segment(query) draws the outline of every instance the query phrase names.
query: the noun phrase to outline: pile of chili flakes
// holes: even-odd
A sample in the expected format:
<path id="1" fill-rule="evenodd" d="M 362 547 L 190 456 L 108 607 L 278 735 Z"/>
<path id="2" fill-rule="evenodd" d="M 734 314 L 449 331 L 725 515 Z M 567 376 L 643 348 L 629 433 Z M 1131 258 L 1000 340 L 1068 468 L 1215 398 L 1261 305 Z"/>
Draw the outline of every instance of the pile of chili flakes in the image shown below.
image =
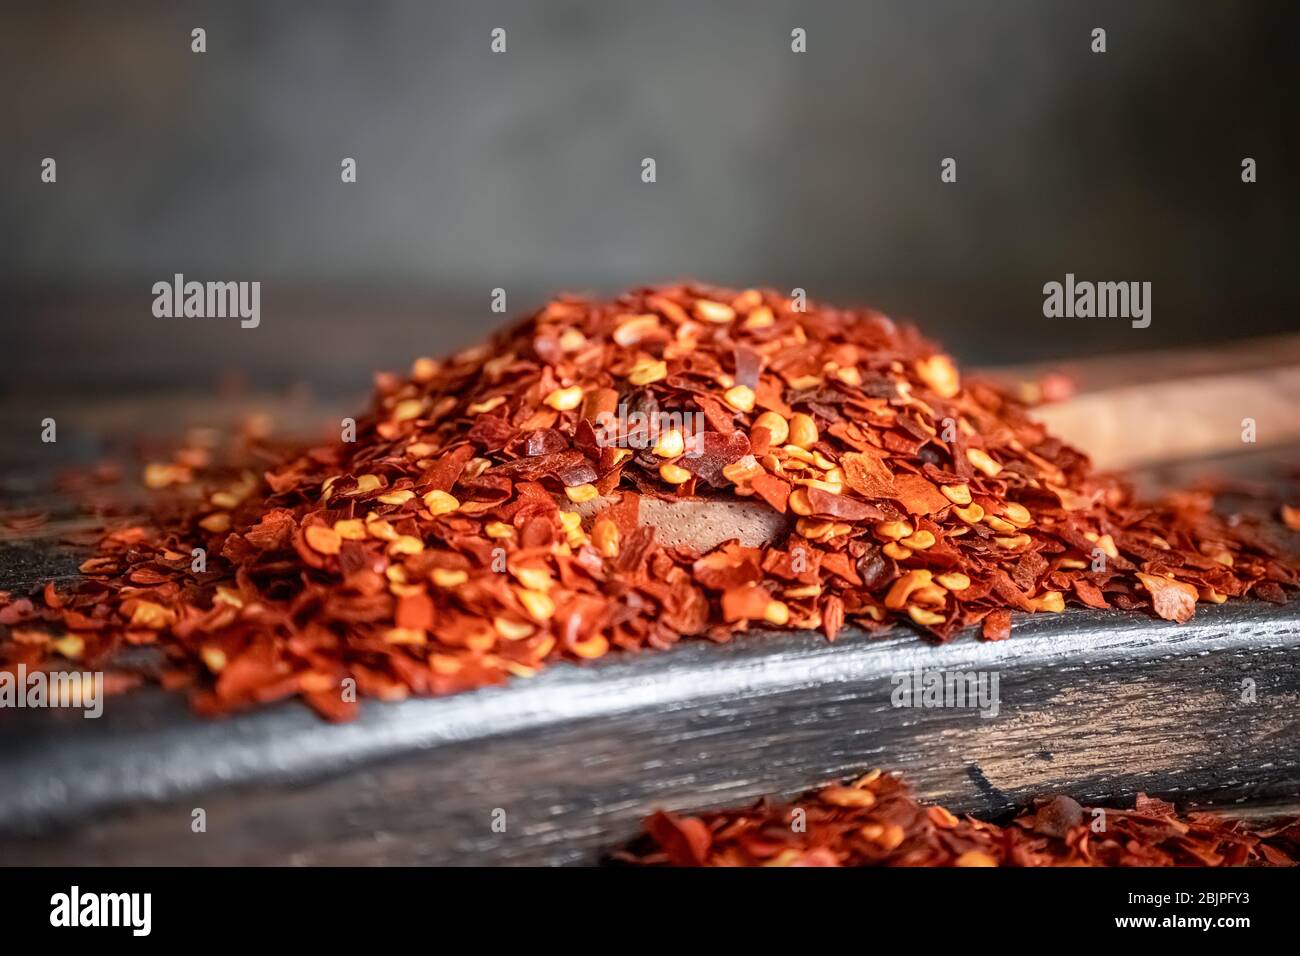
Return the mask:
<path id="1" fill-rule="evenodd" d="M 1093 810 L 1065 796 L 1038 799 L 1006 826 L 954 815 L 940 805 L 925 806 L 917 802 L 899 777 L 874 770 L 853 783 L 825 787 L 788 806 L 762 801 L 747 809 L 715 812 L 693 817 L 660 812 L 645 820 L 646 836 L 634 846 L 613 856 L 618 861 L 646 865 L 747 867 L 751 866 L 1046 867 L 1292 866 L 1300 862 L 1300 819 L 1291 818 L 1256 827 L 1207 812 L 1177 813 L 1171 803 L 1139 794 L 1132 810 Z"/>
<path id="2" fill-rule="evenodd" d="M 201 449 L 183 449 L 174 462 L 149 466 L 146 483 L 202 491 L 187 509 L 108 533 L 75 587 L 23 597 L 0 594 L 0 666 L 54 666 L 60 658 L 101 667 L 128 645 L 157 645 L 166 653 L 161 682 L 188 690 L 198 711 L 214 715 L 298 694 L 329 719 L 348 719 L 357 705 L 339 690 L 350 677 L 361 694 L 387 699 L 449 693 L 534 674 L 552 661 L 599 658 L 614 649 L 668 648 L 686 636 L 723 641 L 753 626 L 819 629 L 832 640 L 848 621 L 872 629 L 909 621 L 940 641 L 977 624 L 987 640 L 1007 638 L 1013 611 L 1055 614 L 1067 606 L 1150 610 L 1168 620 L 1187 621 L 1197 604 L 1248 595 L 1283 602 L 1298 573 L 1259 522 L 1215 515 L 1209 493 L 1189 492 L 1146 503 L 1033 421 L 1022 404 L 992 385 L 962 381 L 951 359 L 913 329 L 876 312 L 797 303 L 777 292 L 677 286 L 634 290 L 610 302 L 563 296 L 484 344 L 442 361 L 418 358 L 408 376 L 379 375 L 373 409 L 357 423 L 356 438 L 272 460 L 264 473 L 207 470 Z M 751 500 L 787 517 L 789 533 L 764 548 L 727 542 L 707 553 L 660 546 L 637 514 L 645 498 Z M 636 449 L 603 440 L 596 423 L 622 412 L 693 413 L 708 423 L 695 446 L 671 428 Z M 210 555 L 206 571 L 191 570 L 196 546 Z"/>

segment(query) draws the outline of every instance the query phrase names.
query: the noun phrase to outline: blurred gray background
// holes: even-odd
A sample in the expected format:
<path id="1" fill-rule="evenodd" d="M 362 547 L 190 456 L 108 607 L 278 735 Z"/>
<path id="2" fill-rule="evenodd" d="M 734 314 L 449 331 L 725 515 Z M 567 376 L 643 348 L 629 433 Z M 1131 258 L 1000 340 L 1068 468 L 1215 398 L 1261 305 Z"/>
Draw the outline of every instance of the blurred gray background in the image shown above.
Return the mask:
<path id="1" fill-rule="evenodd" d="M 305 383 L 331 395 L 362 395 L 376 367 L 405 368 L 413 356 L 458 348 L 506 319 L 489 311 L 490 289 L 505 287 L 512 316 L 534 307 L 556 289 L 607 291 L 681 276 L 734 285 L 805 286 L 814 297 L 878 306 L 917 323 L 971 364 L 1133 350 L 1297 330 L 1297 4 L 1232 2 L 623 2 L 76 3 L 8 1 L 0 17 L 3 135 L 0 139 L 0 320 L 9 348 L 0 400 L 39 404 L 47 396 Z M 1044 320 L 1041 286 L 1069 272 L 1082 279 L 1152 281 L 1153 325 L 1136 331 L 1123 320 Z M 243 331 L 235 320 L 155 319 L 150 286 L 178 272 L 197 280 L 261 280 L 262 327 Z M 357 158 L 359 183 L 340 183 L 342 157 Z M 940 183 L 941 158 L 957 158 L 958 183 Z M 1242 157 L 1258 160 L 1259 183 L 1240 182 Z M 58 184 L 40 183 L 40 161 L 57 158 Z M 507 29 L 508 53 L 490 53 L 489 32 Z M 1090 52 L 1090 30 L 1107 29 L 1108 53 Z M 207 53 L 190 52 L 190 29 L 207 29 Z M 808 53 L 790 52 L 792 28 L 807 29 Z M 644 156 L 658 161 L 658 183 L 639 181 Z"/>

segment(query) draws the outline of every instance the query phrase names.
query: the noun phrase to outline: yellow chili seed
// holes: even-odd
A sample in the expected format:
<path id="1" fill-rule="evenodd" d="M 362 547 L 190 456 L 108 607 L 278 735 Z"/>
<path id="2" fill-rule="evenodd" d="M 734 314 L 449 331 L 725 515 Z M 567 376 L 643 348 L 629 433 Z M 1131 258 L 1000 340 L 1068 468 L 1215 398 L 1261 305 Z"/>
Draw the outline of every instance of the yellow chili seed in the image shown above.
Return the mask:
<path id="1" fill-rule="evenodd" d="M 931 571 L 924 569 L 913 569 L 904 574 L 894 582 L 884 600 L 885 606 L 892 610 L 901 610 L 906 604 L 908 599 L 912 592 L 931 583 L 933 579 Z"/>
<path id="2" fill-rule="evenodd" d="M 873 528 L 878 537 L 893 540 L 901 540 L 914 534 L 915 530 L 908 522 L 897 520 L 877 522 Z"/>
<path id="3" fill-rule="evenodd" d="M 424 545 L 420 538 L 410 535 L 400 535 L 388 545 L 387 552 L 390 556 L 418 554 L 424 551 Z"/>
<path id="4" fill-rule="evenodd" d="M 589 635 L 585 638 L 571 643 L 570 648 L 576 656 L 586 659 L 595 659 L 603 656 L 609 651 L 609 643 L 607 638 L 598 633 Z"/>
<path id="5" fill-rule="evenodd" d="M 429 492 L 423 496 L 422 501 L 429 512 L 435 516 L 451 513 L 459 509 L 460 503 L 456 498 L 447 492 L 439 490 Z"/>
<path id="6" fill-rule="evenodd" d="M 429 657 L 429 666 L 433 671 L 441 676 L 450 676 L 460 672 L 463 668 L 463 663 L 458 659 L 449 655 L 441 654 L 434 654 Z"/>
<path id="7" fill-rule="evenodd" d="M 629 372 L 628 379 L 632 384 L 640 386 L 659 381 L 667 377 L 667 366 L 663 360 L 637 363 Z"/>
<path id="8" fill-rule="evenodd" d="M 789 607 L 783 601 L 771 600 L 765 608 L 763 616 L 765 621 L 776 626 L 783 626 L 788 624 L 790 616 Z"/>
<path id="9" fill-rule="evenodd" d="M 665 463 L 660 466 L 659 471 L 661 478 L 668 483 L 676 485 L 689 481 L 692 476 L 690 472 L 685 469 L 670 463 Z"/>
<path id="10" fill-rule="evenodd" d="M 812 417 L 804 413 L 795 413 L 790 420 L 789 433 L 789 442 L 801 448 L 810 449 L 819 439 L 819 432 Z"/>
<path id="11" fill-rule="evenodd" d="M 225 667 L 228 661 L 227 656 L 223 650 L 213 647 L 204 647 L 201 651 L 201 656 L 205 664 L 212 673 L 220 673 Z"/>
<path id="12" fill-rule="evenodd" d="M 1062 613 L 1065 609 L 1063 593 L 1054 591 L 1049 591 L 1037 597 L 1029 599 L 1028 603 L 1035 612 L 1041 611 L 1053 613 Z"/>
<path id="13" fill-rule="evenodd" d="M 789 424 L 783 416 L 773 411 L 766 411 L 759 415 L 753 424 L 755 428 L 766 428 L 770 435 L 769 445 L 773 447 L 779 447 L 787 442 L 790 430 Z"/>
<path id="14" fill-rule="evenodd" d="M 916 362 L 914 367 L 918 376 L 930 389 L 943 398 L 953 398 L 960 389 L 959 375 L 952 361 L 947 355 L 939 354 Z"/>
<path id="15" fill-rule="evenodd" d="M 824 540 L 832 535 L 833 523 L 829 521 L 820 521 L 807 518 L 799 518 L 796 522 L 796 531 L 804 537 L 814 541 Z"/>
<path id="16" fill-rule="evenodd" d="M 937 584 L 932 584 L 915 590 L 911 596 L 912 601 L 921 605 L 942 607 L 946 601 L 946 590 Z"/>
<path id="17" fill-rule="evenodd" d="M 913 552 L 903 545 L 896 542 L 892 541 L 882 546 L 881 550 L 887 556 L 897 561 L 905 561 L 913 556 Z"/>
<path id="18" fill-rule="evenodd" d="M 941 485 L 940 490 L 947 498 L 955 504 L 963 506 L 971 504 L 972 498 L 968 485 L 964 484 L 958 485 Z"/>
<path id="19" fill-rule="evenodd" d="M 968 462 L 975 468 L 990 477 L 994 477 L 1000 473 L 1002 467 L 984 451 L 977 448 L 968 448 L 966 454 Z"/>
<path id="20" fill-rule="evenodd" d="M 723 396 L 724 400 L 729 406 L 738 411 L 745 412 L 751 412 L 755 405 L 756 397 L 753 389 L 744 385 L 736 385 L 726 390 Z"/>
<path id="21" fill-rule="evenodd" d="M 237 609 L 243 607 L 244 603 L 238 592 L 227 587 L 217 586 L 214 598 L 214 604 L 219 603 L 226 604 Z"/>
<path id="22" fill-rule="evenodd" d="M 1020 504 L 1012 502 L 1005 504 L 1002 508 L 1002 515 L 1010 521 L 1022 527 L 1029 525 L 1032 521 L 1032 516 L 1028 509 Z"/>
<path id="23" fill-rule="evenodd" d="M 936 805 L 927 809 L 926 815 L 934 825 L 944 829 L 951 829 L 957 826 L 959 821 L 953 814 L 944 807 Z"/>
<path id="24" fill-rule="evenodd" d="M 525 639 L 532 635 L 536 629 L 533 625 L 501 616 L 494 616 L 493 621 L 493 626 L 497 633 L 504 639 L 514 641 Z"/>
<path id="25" fill-rule="evenodd" d="M 415 493 L 410 490 L 403 489 L 385 494 L 377 497 L 377 501 L 384 504 L 399 505 L 406 503 L 415 497 Z"/>
<path id="26" fill-rule="evenodd" d="M 456 569 L 434 568 L 430 575 L 431 579 L 436 586 L 444 588 L 452 588 L 465 583 L 468 579 L 467 571 Z"/>
<path id="27" fill-rule="evenodd" d="M 920 530 L 908 537 L 901 539 L 900 543 L 914 550 L 924 550 L 933 546 L 936 542 L 935 536 L 929 530 Z"/>
<path id="28" fill-rule="evenodd" d="M 973 503 L 964 508 L 959 507 L 952 509 L 962 521 L 972 525 L 979 523 L 985 516 L 985 510 L 977 503 Z"/>
<path id="29" fill-rule="evenodd" d="M 801 516 L 810 516 L 812 513 L 812 509 L 806 488 L 801 487 L 797 487 L 791 492 L 788 502 L 789 509 L 795 514 Z"/>
<path id="30" fill-rule="evenodd" d="M 499 521 L 493 521 L 484 526 L 485 533 L 489 538 L 498 539 L 507 539 L 513 537 L 515 532 L 514 528 L 509 524 Z"/>
<path id="31" fill-rule="evenodd" d="M 241 495 L 228 491 L 220 491 L 211 495 L 210 500 L 215 507 L 227 509 L 233 509 L 237 507 L 243 499 Z"/>
<path id="32" fill-rule="evenodd" d="M 199 523 L 200 527 L 210 532 L 217 533 L 228 531 L 231 526 L 231 517 L 229 513 L 223 512 L 217 512 L 204 517 Z"/>
<path id="33" fill-rule="evenodd" d="M 406 421 L 414 419 L 420 416 L 424 409 L 425 405 L 423 400 L 415 399 L 410 399 L 399 402 L 393 410 L 393 420 L 399 422 Z"/>
<path id="34" fill-rule="evenodd" d="M 576 408 L 582 403 L 584 395 L 581 387 L 576 386 L 556 389 L 546 396 L 544 403 L 555 410 L 566 411 Z"/>
<path id="35" fill-rule="evenodd" d="M 694 308 L 697 317 L 708 322 L 718 324 L 725 324 L 733 321 L 735 317 L 735 312 L 730 306 L 709 300 L 700 299 L 696 301 Z"/>
<path id="36" fill-rule="evenodd" d="M 618 556 L 621 543 L 619 530 L 616 524 L 607 518 L 598 518 L 593 525 L 592 534 L 592 541 L 599 552 L 606 558 L 614 558 Z"/>
<path id="37" fill-rule="evenodd" d="M 959 572 L 949 572 L 938 576 L 935 580 L 945 588 L 950 591 L 956 592 L 965 590 L 969 588 L 971 584 L 971 580 L 966 574 Z"/>
<path id="38" fill-rule="evenodd" d="M 844 485 L 840 482 L 825 481 L 817 479 L 803 479 L 797 482 L 810 488 L 816 488 L 834 494 L 843 494 L 844 490 Z"/>
<path id="39" fill-rule="evenodd" d="M 734 484 L 742 484 L 762 474 L 764 469 L 750 456 L 724 466 L 722 470 L 723 475 Z"/>
<path id="40" fill-rule="evenodd" d="M 819 582 L 807 585 L 786 589 L 783 593 L 785 597 L 791 600 L 799 600 L 818 597 L 822 594 L 823 589 Z"/>
<path id="41" fill-rule="evenodd" d="M 685 444 L 682 432 L 678 429 L 670 429 L 660 433 L 658 440 L 652 450 L 654 455 L 665 458 L 675 458 L 684 453 Z"/>
<path id="42" fill-rule="evenodd" d="M 859 369 L 855 366 L 848 366 L 840 368 L 834 373 L 836 378 L 842 382 L 856 388 L 861 386 L 863 380 Z"/>
<path id="43" fill-rule="evenodd" d="M 470 404 L 466 410 L 468 414 L 473 415 L 484 414 L 493 410 L 506 402 L 506 396 L 502 395 L 498 395 L 481 402 Z"/>
<path id="44" fill-rule="evenodd" d="M 942 614 L 924 609 L 912 604 L 907 609 L 909 617 L 918 625 L 934 627 L 944 623 L 946 619 Z"/>
<path id="45" fill-rule="evenodd" d="M 995 537 L 994 540 L 997 545 L 1002 548 L 1012 550 L 1019 550 L 1032 544 L 1032 540 L 1028 535 L 1020 534 L 1019 535 L 1004 537 Z"/>
<path id="46" fill-rule="evenodd" d="M 868 790 L 842 786 L 832 786 L 819 791 L 817 795 L 820 801 L 839 807 L 869 808 L 875 805 L 876 801 L 875 795 L 872 791 Z"/>
<path id="47" fill-rule="evenodd" d="M 312 525 L 305 529 L 304 536 L 307 543 L 313 550 L 321 554 L 332 555 L 339 553 L 341 545 L 340 535 L 332 528 L 321 525 Z"/>
<path id="48" fill-rule="evenodd" d="M 594 484 L 588 483 L 565 487 L 565 493 L 569 500 L 575 503 L 582 503 L 593 500 L 600 495 Z"/>
<path id="49" fill-rule="evenodd" d="M 559 336 L 559 345 L 562 351 L 566 353 L 570 353 L 575 352 L 583 348 L 587 343 L 587 338 L 582 332 L 576 329 L 568 328 Z"/>
<path id="50" fill-rule="evenodd" d="M 652 335 L 660 329 L 660 322 L 658 316 L 650 314 L 628 316 L 625 321 L 619 324 L 612 335 L 615 343 L 625 348 L 633 347 L 648 336 Z"/>
<path id="51" fill-rule="evenodd" d="M 562 528 L 567 532 L 580 531 L 582 519 L 581 515 L 575 511 L 559 511 L 559 518 Z"/>
<path id="52" fill-rule="evenodd" d="M 550 619 L 555 614 L 555 606 L 553 600 L 544 592 L 522 588 L 517 591 L 518 596 L 526 611 L 535 621 L 543 622 Z"/>
<path id="53" fill-rule="evenodd" d="M 368 535 L 364 522 L 359 519 L 344 519 L 334 523 L 333 528 L 340 537 L 346 540 L 364 540 Z"/>
<path id="54" fill-rule="evenodd" d="M 547 568 L 526 565 L 512 568 L 511 572 L 524 588 L 534 591 L 547 592 L 553 585 L 553 581 Z"/>
<path id="55" fill-rule="evenodd" d="M 383 634 L 383 639 L 385 643 L 397 645 L 422 645 L 427 643 L 427 634 L 421 629 L 393 627 L 386 630 Z"/>

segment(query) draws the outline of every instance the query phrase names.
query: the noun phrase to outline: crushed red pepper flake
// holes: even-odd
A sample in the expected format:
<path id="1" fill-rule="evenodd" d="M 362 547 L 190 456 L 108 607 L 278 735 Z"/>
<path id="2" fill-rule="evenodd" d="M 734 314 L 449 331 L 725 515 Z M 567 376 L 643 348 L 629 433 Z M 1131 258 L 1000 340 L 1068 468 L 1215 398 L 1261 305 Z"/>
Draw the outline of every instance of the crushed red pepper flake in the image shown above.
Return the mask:
<path id="1" fill-rule="evenodd" d="M 963 380 L 953 361 L 914 329 L 876 312 L 797 304 L 780 292 L 679 286 L 633 290 L 610 302 L 563 296 L 482 344 L 442 360 L 419 358 L 408 377 L 379 374 L 372 409 L 357 420 L 355 440 L 276 456 L 259 450 L 262 472 L 217 462 L 210 434 L 146 469 L 146 482 L 176 497 L 151 520 L 106 532 L 75 585 L 0 596 L 0 624 L 77 637 L 86 663 L 103 664 L 127 645 L 153 645 L 164 652 L 163 682 L 188 689 L 201 712 L 217 714 L 297 695 L 331 720 L 352 717 L 339 692 L 349 678 L 362 695 L 446 694 L 535 674 L 550 662 L 597 658 L 612 650 L 665 649 L 690 635 L 722 640 L 756 625 L 822 630 L 830 638 L 850 624 L 874 630 L 903 621 L 942 641 L 973 625 L 992 641 L 1011 634 L 1010 610 L 1053 614 L 1068 604 L 1144 610 L 1181 622 L 1201 603 L 1251 595 L 1279 602 L 1299 583 L 1297 566 L 1258 519 L 1215 514 L 1212 495 L 1199 490 L 1141 502 L 1124 482 L 1093 471 L 1087 457 L 1048 434 L 1019 400 L 989 384 Z M 642 498 L 752 501 L 788 517 L 789 529 L 760 548 L 725 542 L 707 554 L 665 545 L 636 518 Z M 603 438 L 602 421 L 621 408 L 625 416 L 702 415 L 701 434 L 622 443 Z M 0 632 L 0 667 L 41 666 L 50 649 Z M 195 547 L 207 552 L 206 568 L 190 561 Z"/>
<path id="2" fill-rule="evenodd" d="M 1179 814 L 1171 803 L 1139 794 L 1132 809 L 1090 808 L 1065 795 L 1039 798 L 1004 826 L 919 803 L 899 776 L 874 771 L 852 783 L 827 786 L 787 805 L 764 800 L 749 807 L 685 816 L 659 811 L 645 821 L 646 837 L 612 855 L 615 861 L 640 865 L 694 867 L 816 866 L 821 867 L 1060 867 L 1293 866 L 1300 862 L 1300 817 L 1250 824 L 1205 811 Z"/>

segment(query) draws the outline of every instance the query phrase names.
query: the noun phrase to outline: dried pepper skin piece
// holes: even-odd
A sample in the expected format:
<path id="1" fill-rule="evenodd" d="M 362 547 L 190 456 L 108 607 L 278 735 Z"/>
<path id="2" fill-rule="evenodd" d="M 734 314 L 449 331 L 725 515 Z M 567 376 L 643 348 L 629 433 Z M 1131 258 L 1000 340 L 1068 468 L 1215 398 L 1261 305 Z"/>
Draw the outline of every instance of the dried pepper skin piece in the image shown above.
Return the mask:
<path id="1" fill-rule="evenodd" d="M 1093 472 L 1087 457 L 1048 434 L 1020 402 L 989 384 L 965 380 L 951 359 L 914 329 L 876 312 L 797 302 L 777 291 L 682 285 L 632 290 L 609 301 L 562 295 L 485 343 L 443 359 L 419 358 L 406 376 L 379 374 L 372 408 L 356 421 L 355 441 L 280 452 L 258 447 L 246 462 L 220 463 L 199 443 L 146 470 L 160 507 L 150 522 L 109 530 L 72 588 L 0 596 L 0 667 L 111 663 L 123 647 L 151 644 L 163 652 L 168 685 L 187 688 L 203 713 L 224 713 L 297 694 L 330 720 L 356 714 L 344 688 L 385 699 L 454 692 L 532 675 L 553 662 L 589 660 L 617 650 L 664 649 L 691 635 L 722 641 L 757 626 L 820 630 L 830 639 L 852 624 L 874 630 L 900 621 L 941 642 L 974 625 L 991 641 L 1010 636 L 1012 611 L 1055 614 L 1068 605 L 1139 610 L 1185 621 L 1199 604 L 1246 596 L 1284 601 L 1300 582 L 1296 563 L 1262 523 L 1216 515 L 1204 489 L 1141 502 L 1122 481 Z M 782 516 L 780 536 L 757 549 L 726 541 L 704 553 L 665 545 L 637 517 L 641 497 L 751 502 Z M 196 547 L 207 555 L 202 569 L 190 561 Z"/>
<path id="2" fill-rule="evenodd" d="M 1064 794 L 1036 799 L 1006 826 L 952 814 L 941 806 L 919 804 L 899 776 L 873 771 L 855 781 L 829 785 L 786 805 L 765 800 L 748 807 L 689 816 L 658 812 L 645 821 L 646 837 L 612 856 L 615 861 L 639 865 L 689 867 L 809 866 L 1006 867 L 1294 866 L 1300 863 L 1300 818 L 1276 820 L 1262 826 L 1245 824 L 1206 811 L 1179 815 L 1172 804 L 1139 794 L 1132 809 L 1086 808 Z M 1098 832 L 1091 826 L 1098 813 L 1105 815 L 1105 830 Z"/>

